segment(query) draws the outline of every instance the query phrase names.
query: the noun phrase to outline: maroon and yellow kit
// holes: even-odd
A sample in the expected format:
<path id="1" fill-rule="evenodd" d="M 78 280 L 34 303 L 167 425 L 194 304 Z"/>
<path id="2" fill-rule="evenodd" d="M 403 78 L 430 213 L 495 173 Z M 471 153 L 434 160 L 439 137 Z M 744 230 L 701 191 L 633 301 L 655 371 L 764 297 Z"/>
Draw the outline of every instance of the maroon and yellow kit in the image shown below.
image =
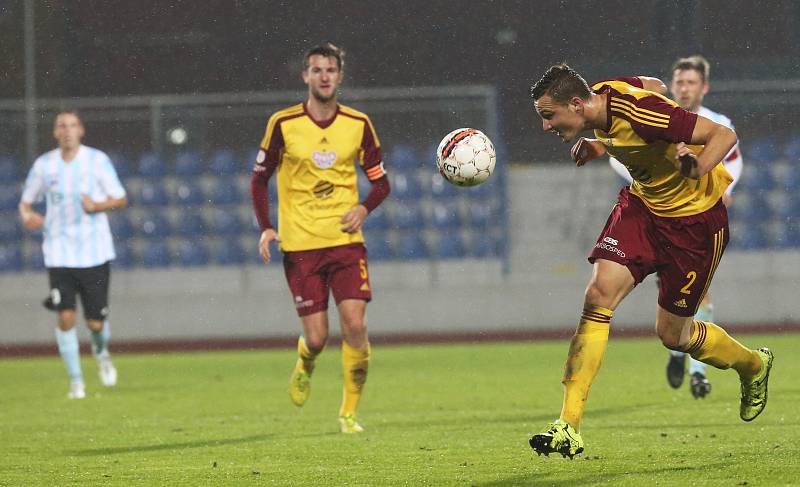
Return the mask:
<path id="1" fill-rule="evenodd" d="M 282 251 L 295 251 L 325 248 L 363 242 L 362 232 L 348 233 L 342 231 L 340 220 L 345 213 L 359 203 L 357 185 L 356 160 L 371 181 L 376 181 L 386 174 L 383 166 L 379 140 L 367 115 L 339 104 L 336 114 L 329 120 L 321 122 L 313 119 L 306 110 L 305 104 L 299 104 L 275 113 L 269 120 L 254 171 L 267 171 L 277 166 L 278 214 L 279 233 Z"/>
<path id="2" fill-rule="evenodd" d="M 606 147 L 608 152 L 627 167 L 633 178 L 631 186 L 622 190 L 609 218 L 589 257 L 591 263 L 600 258 L 627 266 L 638 285 L 648 274 L 657 273 L 659 277 L 659 306 L 678 316 L 693 316 L 708 289 L 729 239 L 727 212 L 720 198 L 733 179 L 721 163 L 699 180 L 686 179 L 673 165 L 677 142 L 689 143 L 698 115 L 682 109 L 669 99 L 643 89 L 639 78 L 621 78 L 595 84 L 593 91 L 608 94 L 608 126 L 606 130 L 596 130 L 595 135 Z M 703 146 L 693 146 L 694 152 L 699 152 Z"/>
<path id="3" fill-rule="evenodd" d="M 594 92 L 608 94 L 608 127 L 604 130 L 595 130 L 595 137 L 605 145 L 608 153 L 627 167 L 633 179 L 630 189 L 633 194 L 641 198 L 653 213 L 660 216 L 674 217 L 698 214 L 714 206 L 733 179 L 722 164 L 716 165 L 713 170 L 698 180 L 686 178 L 674 166 L 677 142 L 689 144 L 698 115 L 682 109 L 674 101 L 655 93 L 643 89 L 639 78 L 633 77 L 599 82 L 592 86 Z M 703 146 L 690 146 L 696 154 Z"/>

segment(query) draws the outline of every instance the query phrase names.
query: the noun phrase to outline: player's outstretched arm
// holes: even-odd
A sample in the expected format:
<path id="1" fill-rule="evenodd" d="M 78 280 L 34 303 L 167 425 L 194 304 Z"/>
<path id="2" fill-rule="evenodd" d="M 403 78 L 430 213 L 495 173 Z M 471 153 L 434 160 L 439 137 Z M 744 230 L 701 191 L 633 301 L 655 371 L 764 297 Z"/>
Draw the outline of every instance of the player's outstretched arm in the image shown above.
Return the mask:
<path id="1" fill-rule="evenodd" d="M 723 160 L 738 140 L 735 132 L 731 129 L 699 115 L 691 139 L 691 144 L 705 146 L 697 155 L 682 143 L 677 144 L 678 150 L 676 154 L 676 166 L 684 176 L 693 179 L 699 179 L 710 171 Z"/>
<path id="2" fill-rule="evenodd" d="M 87 195 L 82 195 L 82 209 L 88 214 L 114 210 L 126 207 L 128 203 L 127 197 L 117 198 L 108 198 L 104 201 L 95 201 Z"/>

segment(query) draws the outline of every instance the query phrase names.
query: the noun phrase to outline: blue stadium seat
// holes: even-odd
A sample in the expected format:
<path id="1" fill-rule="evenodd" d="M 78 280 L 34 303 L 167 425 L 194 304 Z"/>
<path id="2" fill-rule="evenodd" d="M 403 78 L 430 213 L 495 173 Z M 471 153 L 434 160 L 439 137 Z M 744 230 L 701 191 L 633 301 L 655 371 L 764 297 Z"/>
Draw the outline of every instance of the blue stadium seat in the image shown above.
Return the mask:
<path id="1" fill-rule="evenodd" d="M 169 236 L 170 232 L 170 225 L 167 219 L 162 215 L 156 212 L 151 212 L 151 213 L 144 215 L 138 223 L 138 233 L 143 237 L 151 239 L 158 239 Z"/>
<path id="2" fill-rule="evenodd" d="M 159 154 L 152 152 L 144 152 L 139 159 L 139 169 L 138 174 L 143 177 L 152 178 L 164 177 L 167 173 L 166 165 Z"/>
<path id="3" fill-rule="evenodd" d="M 133 251 L 130 245 L 126 242 L 122 242 L 116 241 L 114 245 L 116 257 L 111 264 L 116 267 L 125 269 L 130 268 L 134 265 L 135 260 Z"/>
<path id="4" fill-rule="evenodd" d="M 770 162 L 780 157 L 779 144 L 774 138 L 768 137 L 761 137 L 754 140 L 746 146 L 744 152 L 746 155 L 748 161 L 752 161 L 756 163 Z"/>
<path id="5" fill-rule="evenodd" d="M 393 227 L 403 230 L 418 230 L 424 226 L 424 221 L 421 209 L 418 205 L 411 203 L 404 204 L 399 204 L 395 206 L 393 222 Z"/>
<path id="6" fill-rule="evenodd" d="M 187 212 L 181 212 L 175 226 L 175 233 L 184 237 L 196 237 L 204 235 L 206 232 L 206 226 L 200 213 L 196 211 L 189 211 Z"/>
<path id="7" fill-rule="evenodd" d="M 106 153 L 109 157 L 119 178 L 124 180 L 126 178 L 131 176 L 133 171 L 132 170 L 131 163 L 128 157 L 124 155 L 124 153 L 117 151 L 111 151 Z"/>
<path id="8" fill-rule="evenodd" d="M 141 256 L 141 262 L 144 267 L 153 268 L 168 267 L 171 263 L 171 258 L 169 248 L 166 242 L 161 240 L 146 243 Z"/>
<path id="9" fill-rule="evenodd" d="M 369 261 L 371 262 L 388 260 L 392 258 L 392 251 L 386 234 L 382 232 L 372 232 L 365 235 L 365 244 Z"/>
<path id="10" fill-rule="evenodd" d="M 190 150 L 183 150 L 176 155 L 175 162 L 175 174 L 178 176 L 200 176 L 203 172 L 203 167 L 201 157 L 196 151 Z"/>
<path id="11" fill-rule="evenodd" d="M 412 145 L 408 144 L 395 144 L 385 155 L 387 171 L 413 171 L 418 170 L 421 166 L 421 158 L 418 149 Z"/>
<path id="12" fill-rule="evenodd" d="M 164 206 L 169 204 L 169 200 L 167 191 L 163 183 L 157 180 L 145 180 L 141 186 L 138 203 L 143 206 Z"/>
<path id="13" fill-rule="evenodd" d="M 778 182 L 780 189 L 784 190 L 793 194 L 800 193 L 800 171 L 793 168 L 782 180 Z"/>
<path id="14" fill-rule="evenodd" d="M 748 191 L 740 194 L 734 199 L 732 211 L 736 218 L 751 221 L 765 221 L 771 217 L 771 209 L 766 198 L 762 192 L 754 192 Z"/>
<path id="15" fill-rule="evenodd" d="M 235 178 L 229 177 L 221 177 L 216 179 L 211 190 L 210 200 L 214 205 L 229 204 L 239 204 L 242 200 L 242 195 Z"/>
<path id="16" fill-rule="evenodd" d="M 17 184 L 10 185 L 8 184 L 0 185 L 0 211 L 17 210 L 21 195 L 21 186 Z"/>
<path id="17" fill-rule="evenodd" d="M 459 195 L 458 190 L 455 186 L 449 183 L 438 173 L 434 173 L 432 176 L 431 187 L 431 193 L 434 198 L 443 200 L 455 198 Z"/>
<path id="18" fill-rule="evenodd" d="M 430 226 L 438 230 L 450 230 L 456 228 L 461 225 L 461 218 L 459 206 L 456 202 L 446 202 L 432 206 L 432 217 L 430 221 Z"/>
<path id="19" fill-rule="evenodd" d="M 796 136 L 789 139 L 785 144 L 783 150 L 783 156 L 793 162 L 800 162 L 800 136 Z"/>
<path id="20" fill-rule="evenodd" d="M 425 259 L 429 257 L 429 250 L 427 244 L 418 232 L 402 234 L 397 240 L 393 254 L 401 259 L 408 260 Z"/>
<path id="21" fill-rule="evenodd" d="M 0 272 L 15 272 L 23 270 L 23 258 L 21 249 L 19 244 L 11 244 L 9 245 L 0 245 Z"/>
<path id="22" fill-rule="evenodd" d="M 201 186 L 194 181 L 189 180 L 185 180 L 179 182 L 175 187 L 173 198 L 174 202 L 182 206 L 197 206 L 205 204 L 205 198 Z"/>
<path id="23" fill-rule="evenodd" d="M 38 248 L 36 250 L 24 256 L 24 269 L 32 271 L 41 271 L 45 269 L 44 258 L 43 252 Z"/>
<path id="24" fill-rule="evenodd" d="M 127 213 L 125 212 L 110 212 L 108 216 L 109 223 L 112 234 L 115 240 L 126 240 L 133 237 L 135 230 Z"/>
<path id="25" fill-rule="evenodd" d="M 387 230 L 389 227 L 389 221 L 385 207 L 385 205 L 380 205 L 369 214 L 364 222 L 363 229 L 368 232 L 376 230 Z"/>
<path id="26" fill-rule="evenodd" d="M 214 253 L 213 259 L 216 264 L 226 266 L 237 265 L 241 265 L 247 260 L 245 252 L 240 243 L 234 239 L 230 239 L 222 242 Z"/>
<path id="27" fill-rule="evenodd" d="M 237 211 L 232 211 L 218 210 L 213 216 L 211 220 L 212 233 L 215 235 L 225 236 L 238 235 L 245 230 L 245 226 L 243 224 Z"/>
<path id="28" fill-rule="evenodd" d="M 440 258 L 444 259 L 457 258 L 462 258 L 466 256 L 466 249 L 462 236 L 457 232 L 441 234 L 437 244 L 436 255 Z"/>
<path id="29" fill-rule="evenodd" d="M 181 241 L 178 245 L 177 254 L 178 263 L 182 266 L 191 267 L 207 266 L 209 262 L 208 252 L 202 240 L 198 239 Z"/>
<path id="30" fill-rule="evenodd" d="M 238 164 L 235 154 L 232 149 L 218 149 L 212 154 L 209 168 L 212 174 L 222 176 L 229 176 L 237 174 L 242 166 L 250 169 L 255 161 L 248 161 L 248 165 Z"/>
<path id="31" fill-rule="evenodd" d="M 0 242 L 20 242 L 24 236 L 22 226 L 16 213 L 8 211 L 10 212 L 3 212 L 0 216 Z"/>
<path id="32" fill-rule="evenodd" d="M 491 226 L 494 222 L 494 218 L 491 203 L 484 201 L 470 201 L 468 209 L 470 227 L 485 228 Z"/>
<path id="33" fill-rule="evenodd" d="M 22 163 L 15 156 L 5 155 L 0 157 L 0 181 L 7 182 L 11 182 L 19 180 L 21 181 L 22 175 Z"/>
<path id="34" fill-rule="evenodd" d="M 422 187 L 418 179 L 416 174 L 412 173 L 392 172 L 390 174 L 391 194 L 392 198 L 403 200 L 418 200 L 423 196 Z"/>
<path id="35" fill-rule="evenodd" d="M 482 233 L 475 235 L 472 241 L 470 255 L 479 258 L 495 257 L 499 255 L 498 243 L 497 239 L 486 233 Z"/>
<path id="36" fill-rule="evenodd" d="M 783 224 L 778 226 L 777 230 L 773 236 L 772 246 L 780 249 L 800 247 L 800 222 L 788 221 Z"/>
<path id="37" fill-rule="evenodd" d="M 753 222 L 748 224 L 741 224 L 737 226 L 736 231 L 732 233 L 733 241 L 731 246 L 736 249 L 749 251 L 754 250 L 763 250 L 769 246 L 768 231 L 764 224 L 757 222 Z"/>
<path id="38" fill-rule="evenodd" d="M 748 168 L 747 177 L 743 177 L 734 191 L 745 190 L 751 192 L 757 192 L 770 191 L 775 187 L 776 183 L 770 171 L 766 170 L 766 168 L 752 166 L 754 167 Z"/>

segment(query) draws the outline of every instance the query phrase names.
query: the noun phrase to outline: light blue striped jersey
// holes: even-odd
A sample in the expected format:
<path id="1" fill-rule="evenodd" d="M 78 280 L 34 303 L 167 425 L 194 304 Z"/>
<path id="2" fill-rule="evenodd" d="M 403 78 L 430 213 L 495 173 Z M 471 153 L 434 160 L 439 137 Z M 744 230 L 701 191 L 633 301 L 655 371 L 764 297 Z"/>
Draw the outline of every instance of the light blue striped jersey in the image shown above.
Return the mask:
<path id="1" fill-rule="evenodd" d="M 45 267 L 85 268 L 97 266 L 116 258 L 107 215 L 103 212 L 88 214 L 82 208 L 82 195 L 86 195 L 99 202 L 111 198 L 123 198 L 126 193 L 109 158 L 104 152 L 81 144 L 75 158 L 68 163 L 62 159 L 60 149 L 51 150 L 37 158 L 27 177 L 21 200 L 30 204 L 44 200 L 46 201 L 43 247 Z"/>

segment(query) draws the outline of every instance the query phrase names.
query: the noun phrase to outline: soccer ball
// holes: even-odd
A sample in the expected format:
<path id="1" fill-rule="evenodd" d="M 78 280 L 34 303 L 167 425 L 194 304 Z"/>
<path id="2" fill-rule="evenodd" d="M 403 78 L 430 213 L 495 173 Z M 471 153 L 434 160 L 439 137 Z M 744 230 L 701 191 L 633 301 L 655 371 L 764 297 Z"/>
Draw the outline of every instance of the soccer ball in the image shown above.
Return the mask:
<path id="1" fill-rule="evenodd" d="M 478 130 L 470 128 L 460 128 L 451 132 L 443 138 L 437 149 L 437 164 L 440 174 L 449 182 L 458 186 L 474 186 L 486 181 L 493 172 L 496 161 L 496 154 L 493 144 L 485 134 Z"/>

